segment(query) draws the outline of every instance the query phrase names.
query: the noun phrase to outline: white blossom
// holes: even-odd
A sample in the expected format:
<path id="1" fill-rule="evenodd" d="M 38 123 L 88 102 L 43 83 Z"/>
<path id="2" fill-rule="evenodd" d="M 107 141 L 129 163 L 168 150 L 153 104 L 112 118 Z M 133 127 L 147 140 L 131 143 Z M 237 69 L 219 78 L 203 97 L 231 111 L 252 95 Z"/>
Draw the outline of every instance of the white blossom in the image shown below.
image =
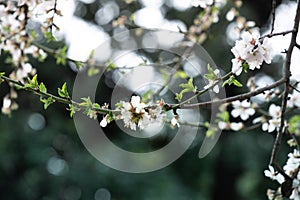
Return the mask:
<path id="1" fill-rule="evenodd" d="M 100 125 L 102 127 L 106 127 L 108 123 L 107 118 L 105 117 L 101 120 Z"/>
<path id="2" fill-rule="evenodd" d="M 219 129 L 223 130 L 228 129 L 230 129 L 230 123 L 225 122 L 223 121 L 219 121 L 218 124 Z"/>
<path id="3" fill-rule="evenodd" d="M 179 117 L 180 116 L 176 115 L 171 119 L 171 126 L 173 127 L 178 126 L 176 127 L 180 127 L 179 121 Z"/>
<path id="4" fill-rule="evenodd" d="M 295 90 L 293 90 L 293 93 L 289 95 L 289 99 L 287 103 L 287 106 L 291 108 L 295 106 L 296 107 L 300 107 L 300 94 L 299 92 Z M 300 89 L 299 87 L 297 87 L 298 91 Z"/>
<path id="5" fill-rule="evenodd" d="M 124 122 L 125 127 L 127 127 L 135 131 L 138 126 L 141 130 L 146 128 L 150 125 L 157 122 L 161 123 L 163 122 L 163 118 L 165 115 L 162 108 L 164 104 L 146 104 L 142 102 L 141 103 L 141 98 L 138 96 L 132 96 L 131 101 L 129 102 L 122 101 L 120 102 L 121 106 L 119 108 L 121 112 L 120 117 Z M 105 125 L 106 121 L 103 121 L 103 125 Z"/>
<path id="6" fill-rule="evenodd" d="M 235 58 L 232 59 L 232 72 L 238 76 L 239 75 L 240 75 L 243 69 L 243 64 L 246 63 L 249 65 L 249 70 L 259 69 L 264 61 L 267 63 L 271 63 L 271 58 L 270 54 L 271 50 L 271 46 L 269 41 L 268 38 L 264 38 L 262 43 L 259 41 L 260 35 L 256 32 L 251 34 L 251 33 L 246 31 L 242 35 L 242 36 L 241 40 L 236 41 L 235 45 L 231 50 L 235 57 Z"/>
<path id="7" fill-rule="evenodd" d="M 279 128 L 279 127 L 281 123 L 281 107 L 279 106 L 274 105 L 276 104 L 271 104 L 268 112 L 270 117 L 272 118 L 268 120 L 269 121 L 263 123 L 262 126 L 262 130 L 264 131 L 268 131 L 270 133 L 274 131 Z"/>
<path id="8" fill-rule="evenodd" d="M 231 111 L 231 115 L 236 118 L 240 116 L 242 120 L 246 120 L 251 116 L 255 114 L 255 109 L 251 107 L 251 103 L 247 100 L 243 100 L 242 102 L 238 101 L 231 102 L 234 109 Z"/>
<path id="9" fill-rule="evenodd" d="M 267 120 L 269 121 L 262 124 L 262 130 L 264 131 L 268 131 L 270 133 L 274 131 L 279 127 L 281 122 L 280 119 L 269 119 L 271 120 Z"/>
<path id="10" fill-rule="evenodd" d="M 272 180 L 276 180 L 279 184 L 281 184 L 285 181 L 284 176 L 277 172 L 275 172 L 274 168 L 271 166 L 269 166 L 269 170 L 265 170 L 264 173 L 264 175 Z"/>
<path id="11" fill-rule="evenodd" d="M 11 111 L 11 107 L 12 103 L 11 99 L 7 96 L 6 95 L 3 99 L 2 113 L 7 114 L 9 114 Z"/>
<path id="12" fill-rule="evenodd" d="M 292 175 L 297 169 L 300 165 L 300 153 L 299 151 L 295 149 L 293 152 L 294 153 L 289 153 L 288 156 L 289 157 L 286 164 L 283 168 L 288 175 Z"/>
<path id="13" fill-rule="evenodd" d="M 238 122 L 232 122 L 230 123 L 230 127 L 233 131 L 237 131 L 241 130 L 244 126 L 245 125 L 241 122 L 236 123 Z"/>

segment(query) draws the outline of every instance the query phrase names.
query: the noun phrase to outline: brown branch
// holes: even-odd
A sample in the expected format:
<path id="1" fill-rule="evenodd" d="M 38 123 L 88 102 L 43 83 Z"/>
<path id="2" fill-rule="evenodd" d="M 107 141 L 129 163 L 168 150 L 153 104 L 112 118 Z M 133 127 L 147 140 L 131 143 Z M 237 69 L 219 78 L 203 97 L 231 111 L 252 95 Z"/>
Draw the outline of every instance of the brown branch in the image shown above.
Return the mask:
<path id="1" fill-rule="evenodd" d="M 200 108 L 207 108 L 212 106 L 213 105 L 218 105 L 220 104 L 232 102 L 236 100 L 241 100 L 248 99 L 259 94 L 263 93 L 264 91 L 272 89 L 281 85 L 286 82 L 286 79 L 283 78 L 279 80 L 270 85 L 260 88 L 257 89 L 253 91 L 239 95 L 234 96 L 219 100 L 203 102 L 194 104 L 184 104 L 179 107 L 181 109 L 191 109 L 199 107 Z M 175 106 L 177 105 L 172 105 Z"/>
<path id="2" fill-rule="evenodd" d="M 287 51 L 286 59 L 285 63 L 284 70 L 285 87 L 284 94 L 282 100 L 282 104 L 281 121 L 279 129 L 276 138 L 272 151 L 271 157 L 270 160 L 270 165 L 277 166 L 276 162 L 282 138 L 283 132 L 284 134 L 285 113 L 287 106 L 288 97 L 289 93 L 290 83 L 291 70 L 290 72 L 291 59 L 293 50 L 296 45 L 296 40 L 299 26 L 300 16 L 300 3 L 298 0 L 296 15 L 294 21 L 294 26 L 290 43 L 289 47 Z"/>
<path id="3" fill-rule="evenodd" d="M 272 34 L 274 30 L 275 22 L 276 14 L 275 9 L 276 11 L 276 0 L 273 0 L 272 3 L 272 9 L 271 13 L 272 17 L 271 27 L 271 31 L 270 34 Z"/>
<path id="4" fill-rule="evenodd" d="M 263 36 L 259 38 L 260 40 L 267 37 L 268 38 L 270 38 L 276 36 L 280 36 L 280 35 L 284 36 L 290 33 L 293 33 L 295 31 L 293 30 L 287 30 L 289 31 L 285 31 L 276 33 L 271 33 Z"/>

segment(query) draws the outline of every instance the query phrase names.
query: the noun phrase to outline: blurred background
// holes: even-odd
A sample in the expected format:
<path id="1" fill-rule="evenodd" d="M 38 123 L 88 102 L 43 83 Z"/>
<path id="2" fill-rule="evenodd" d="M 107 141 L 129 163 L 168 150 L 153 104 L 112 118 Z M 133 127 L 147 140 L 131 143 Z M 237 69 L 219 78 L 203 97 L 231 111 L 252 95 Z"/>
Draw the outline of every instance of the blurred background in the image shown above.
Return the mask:
<path id="1" fill-rule="evenodd" d="M 56 199 L 73 200 L 86 199 L 105 200 L 114 199 L 118 200 L 129 199 L 162 199 L 166 200 L 179 199 L 219 200 L 223 199 L 240 200 L 256 200 L 267 199 L 265 191 L 269 188 L 277 188 L 277 184 L 264 177 L 263 171 L 267 168 L 274 138 L 273 134 L 263 133 L 260 128 L 249 131 L 231 132 L 225 131 L 211 153 L 203 159 L 198 159 L 198 151 L 205 131 L 200 130 L 196 139 L 189 150 L 176 161 L 167 167 L 154 172 L 143 174 L 132 174 L 120 172 L 110 168 L 97 161 L 85 148 L 77 134 L 73 122 L 64 106 L 57 104 L 51 105 L 45 112 L 37 96 L 20 90 L 18 99 L 19 110 L 13 113 L 11 117 L 0 115 L 0 199 L 10 200 L 21 199 L 33 199 L 52 200 Z M 190 1 L 176 0 L 135 1 L 85 0 L 67 0 L 68 9 L 65 15 L 66 21 L 62 20 L 60 26 L 64 34 L 56 36 L 63 41 L 57 45 L 68 44 L 68 56 L 80 60 L 84 60 L 89 56 L 90 51 L 110 36 L 122 31 L 113 27 L 111 22 L 121 15 L 131 16 L 135 15 L 137 25 L 149 28 L 165 28 L 176 31 L 180 27 L 184 32 L 193 24 L 193 20 L 202 9 L 190 6 Z M 225 71 L 230 71 L 232 54 L 230 50 L 234 43 L 230 39 L 229 22 L 224 18 L 233 3 L 229 0 L 227 5 L 220 11 L 219 24 L 213 25 L 209 33 L 209 38 L 203 45 L 215 62 L 219 66 Z M 57 65 L 54 58 L 49 56 L 43 64 L 33 60 L 39 74 L 39 79 L 43 81 L 50 92 L 56 93 L 57 89 L 66 81 L 71 89 L 77 72 L 70 62 L 68 67 Z M 263 32 L 269 29 L 271 6 L 271 0 L 245 0 L 240 11 L 247 19 L 255 21 Z M 166 143 L 168 139 L 164 135 L 153 140 L 135 144 L 118 135 L 117 131 L 110 127 L 111 138 L 119 143 L 138 149 L 143 145 L 150 149 L 159 147 Z M 282 59 L 278 57 L 272 67 L 264 67 L 263 73 L 258 74 L 258 80 L 276 80 L 281 74 Z M 107 80 L 100 84 L 101 90 L 101 95 L 109 97 L 111 93 L 112 75 L 107 73 Z M 286 137 L 278 159 L 283 164 L 290 149 L 285 146 Z M 247 90 L 231 88 L 226 88 L 228 97 Z M 5 64 L 5 56 L 0 57 L 1 71 L 9 71 L 10 67 Z M 2 84 L 0 90 L 0 96 L 2 99 L 9 89 L 6 84 Z M 245 85 L 247 76 L 238 79 Z M 287 2 L 277 1 L 277 5 Z M 268 108 L 266 104 L 261 104 L 263 108 Z M 98 100 L 104 102 L 103 97 Z"/>

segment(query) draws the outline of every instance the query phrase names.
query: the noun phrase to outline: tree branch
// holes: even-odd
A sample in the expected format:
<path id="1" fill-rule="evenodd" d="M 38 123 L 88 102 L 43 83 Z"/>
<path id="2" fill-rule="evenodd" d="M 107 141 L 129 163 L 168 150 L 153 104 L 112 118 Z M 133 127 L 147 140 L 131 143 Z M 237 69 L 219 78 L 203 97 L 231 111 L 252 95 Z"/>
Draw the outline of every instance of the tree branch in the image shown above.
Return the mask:
<path id="1" fill-rule="evenodd" d="M 275 13 L 276 7 L 276 0 L 273 0 L 272 3 L 272 10 L 271 12 L 272 18 L 271 26 L 271 30 L 270 34 L 272 34 L 274 30 L 276 15 L 276 11 Z"/>
<path id="2" fill-rule="evenodd" d="M 294 26 L 290 43 L 289 47 L 287 51 L 286 59 L 285 63 L 284 70 L 285 87 L 284 94 L 282 100 L 282 104 L 281 121 L 279 129 L 276 138 L 272 151 L 271 157 L 270 160 L 270 165 L 276 166 L 276 162 L 282 138 L 283 132 L 284 134 L 285 113 L 287 106 L 288 97 L 289 93 L 290 81 L 291 72 L 290 70 L 292 53 L 294 48 L 296 45 L 296 40 L 298 32 L 299 27 L 300 15 L 300 3 L 298 0 L 296 15 L 294 21 Z"/>
<path id="3" fill-rule="evenodd" d="M 289 31 L 285 31 L 276 33 L 271 33 L 263 36 L 259 38 L 260 40 L 267 37 L 270 38 L 276 36 L 281 36 L 279 35 L 285 36 L 287 34 L 292 33 L 295 31 L 293 30 L 287 30 Z"/>
<path id="4" fill-rule="evenodd" d="M 82 106 L 80 103 L 67 98 L 62 98 L 58 96 L 51 94 L 47 92 L 43 92 L 38 89 L 27 87 L 23 83 L 12 79 L 4 75 L 0 77 L 0 82 L 1 80 L 1 79 L 9 83 L 22 88 L 24 90 L 30 91 L 31 92 L 41 97 L 51 98 L 56 102 L 57 102 L 68 105 L 72 104 L 73 105 L 78 107 L 79 108 L 86 108 L 86 106 Z M 99 108 L 94 108 L 91 110 L 93 110 L 99 113 L 100 114 L 104 114 L 113 113 L 118 114 L 119 112 L 118 110 L 114 110 Z"/>
<path id="5" fill-rule="evenodd" d="M 286 79 L 283 78 L 279 80 L 270 85 L 260 88 L 257 89 L 253 91 L 239 95 L 234 96 L 219 100 L 210 101 L 193 104 L 184 104 L 179 107 L 181 109 L 193 109 L 198 107 L 201 108 L 208 108 L 214 105 L 215 105 L 232 102 L 236 100 L 241 100 L 248 99 L 259 94 L 263 93 L 264 91 L 272 89 L 281 85 L 286 82 Z M 174 107 L 176 105 L 175 103 Z"/>

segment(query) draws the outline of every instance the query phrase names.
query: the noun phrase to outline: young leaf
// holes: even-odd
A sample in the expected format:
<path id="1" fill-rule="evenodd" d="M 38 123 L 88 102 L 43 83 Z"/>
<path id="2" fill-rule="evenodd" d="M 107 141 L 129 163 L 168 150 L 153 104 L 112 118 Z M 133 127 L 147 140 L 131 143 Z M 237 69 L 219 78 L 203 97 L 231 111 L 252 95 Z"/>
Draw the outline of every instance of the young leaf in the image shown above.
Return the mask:
<path id="1" fill-rule="evenodd" d="M 228 84 L 228 85 L 232 85 L 232 84 L 238 87 L 242 87 L 243 86 L 239 81 L 235 79 L 235 76 L 231 76 L 230 78 L 225 81 L 224 82 L 222 86 L 223 87 Z"/>
<path id="2" fill-rule="evenodd" d="M 81 61 L 76 61 L 74 62 L 75 64 L 77 69 L 79 69 L 83 66 L 83 62 Z"/>
<path id="3" fill-rule="evenodd" d="M 185 79 L 189 76 L 186 74 L 187 73 L 181 70 L 180 70 L 176 72 L 174 76 L 176 77 L 174 78 L 180 78 Z"/>
<path id="4" fill-rule="evenodd" d="M 46 31 L 48 32 L 45 32 L 44 36 L 47 40 L 47 44 L 48 43 L 52 41 L 56 41 L 56 40 L 51 31 Z"/>
<path id="5" fill-rule="evenodd" d="M 44 109 L 46 110 L 51 104 L 55 102 L 55 101 L 52 97 L 46 98 L 42 98 L 41 96 L 40 101 L 44 103 Z"/>
<path id="6" fill-rule="evenodd" d="M 89 68 L 88 71 L 88 75 L 89 77 L 99 74 L 100 70 L 97 68 L 91 67 L 93 68 Z"/>
<path id="7" fill-rule="evenodd" d="M 77 107 L 72 104 L 69 104 L 69 108 L 67 110 L 71 111 L 70 112 L 70 117 L 72 118 L 76 112 L 80 110 L 81 109 Z"/>
<path id="8" fill-rule="evenodd" d="M 44 93 L 48 92 L 47 91 L 47 90 L 46 86 L 42 83 L 40 83 L 39 90 Z"/>
<path id="9" fill-rule="evenodd" d="M 66 65 L 67 57 L 67 46 L 62 47 L 64 48 L 59 49 L 56 55 L 55 56 L 56 60 L 56 64 L 59 64 Z"/>
<path id="10" fill-rule="evenodd" d="M 238 87 L 243 87 L 243 86 L 238 80 L 234 79 L 233 82 L 234 85 Z"/>
<path id="11" fill-rule="evenodd" d="M 176 100 L 181 101 L 183 96 L 182 92 L 174 94 L 176 95 L 175 99 L 178 99 Z"/>
<path id="12" fill-rule="evenodd" d="M 67 85 L 65 82 L 62 87 L 63 88 L 58 88 L 58 93 L 60 97 L 67 98 L 69 97 L 69 94 L 67 90 Z"/>
<path id="13" fill-rule="evenodd" d="M 24 88 L 29 88 L 38 89 L 39 87 L 39 85 L 37 79 L 37 75 L 35 75 L 32 79 L 28 78 L 27 77 L 28 81 L 28 84 L 26 84 L 25 83 Z"/>

